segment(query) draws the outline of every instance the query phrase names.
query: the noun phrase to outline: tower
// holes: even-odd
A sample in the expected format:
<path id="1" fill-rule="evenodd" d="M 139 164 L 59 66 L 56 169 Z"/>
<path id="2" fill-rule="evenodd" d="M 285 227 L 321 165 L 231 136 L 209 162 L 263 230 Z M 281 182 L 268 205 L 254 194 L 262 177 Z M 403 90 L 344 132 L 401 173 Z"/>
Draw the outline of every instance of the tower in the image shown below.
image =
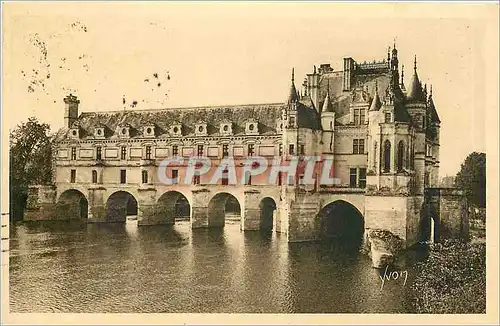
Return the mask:
<path id="1" fill-rule="evenodd" d="M 414 136 L 410 152 L 410 160 L 411 166 L 415 172 L 415 185 L 414 189 L 416 194 L 423 195 L 424 191 L 425 175 L 426 136 L 426 112 L 427 100 L 417 72 L 417 61 L 415 55 L 414 66 L 414 71 L 409 88 L 407 96 L 407 110 L 411 118 L 412 125 L 414 126 Z"/>

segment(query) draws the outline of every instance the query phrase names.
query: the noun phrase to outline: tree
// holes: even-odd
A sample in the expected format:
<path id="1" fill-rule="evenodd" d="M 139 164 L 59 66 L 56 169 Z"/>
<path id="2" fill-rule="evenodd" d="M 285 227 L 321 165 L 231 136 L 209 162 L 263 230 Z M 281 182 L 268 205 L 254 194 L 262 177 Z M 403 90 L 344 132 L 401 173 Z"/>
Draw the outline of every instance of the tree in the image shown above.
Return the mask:
<path id="1" fill-rule="evenodd" d="M 474 206 L 482 208 L 486 207 L 486 154 L 484 153 L 472 152 L 474 153 L 469 154 L 461 166 L 461 168 L 456 177 L 456 186 L 464 190 L 469 202 Z"/>
<path id="2" fill-rule="evenodd" d="M 51 127 L 47 124 L 38 122 L 37 118 L 31 117 L 28 121 L 17 126 L 10 134 L 10 211 L 11 219 L 16 220 L 22 219 L 23 214 L 28 194 L 28 186 L 34 184 L 49 184 L 52 179 L 52 138 L 49 134 Z"/>

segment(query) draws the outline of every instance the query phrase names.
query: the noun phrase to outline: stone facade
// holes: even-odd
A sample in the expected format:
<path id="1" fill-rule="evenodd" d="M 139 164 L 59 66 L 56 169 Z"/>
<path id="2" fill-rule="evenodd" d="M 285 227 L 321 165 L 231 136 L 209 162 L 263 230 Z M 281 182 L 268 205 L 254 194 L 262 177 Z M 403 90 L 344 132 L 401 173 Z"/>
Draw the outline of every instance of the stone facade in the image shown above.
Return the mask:
<path id="1" fill-rule="evenodd" d="M 79 101 L 73 94 L 65 98 L 65 127 L 58 133 L 54 150 L 54 187 L 32 189 L 26 219 L 54 215 L 54 207 L 59 207 L 58 217 L 84 216 L 91 222 L 123 222 L 127 215 L 137 215 L 138 225 L 174 224 L 179 197 L 189 203 L 192 228 L 223 227 L 226 214 L 240 215 L 241 230 L 258 230 L 265 224 L 264 217 L 272 218 L 273 229 L 287 234 L 289 241 L 308 241 L 320 238 L 323 212 L 330 203 L 343 202 L 362 217 L 364 229 L 383 229 L 391 231 L 411 245 L 421 239 L 421 220 L 425 214 L 438 214 L 449 229 L 456 229 L 461 212 L 460 197 L 448 195 L 442 197 L 437 209 L 424 209 L 426 190 L 437 187 L 439 176 L 439 138 L 440 122 L 433 100 L 432 87 L 429 94 L 418 78 L 416 59 L 408 90 L 404 83 L 404 71 L 399 67 L 398 52 L 395 46 L 383 60 L 371 63 L 357 63 L 353 58 L 345 58 L 343 71 L 335 71 L 326 63 L 306 76 L 301 90 L 297 91 L 293 74 L 287 100 L 283 103 L 232 106 L 79 113 Z M 270 164 L 275 156 L 286 162 L 293 156 L 319 156 L 334 160 L 330 175 L 341 180 L 339 185 L 305 186 L 298 184 L 302 173 L 291 177 L 285 173 L 274 182 L 268 183 L 268 172 L 236 185 L 226 185 L 222 179 L 216 184 L 210 184 L 213 172 L 224 157 L 233 157 L 237 180 L 244 179 L 244 159 L 256 155 L 265 157 Z M 167 176 L 181 180 L 185 177 L 188 158 L 198 156 L 210 157 L 214 168 L 190 184 L 162 184 L 158 175 L 160 162 L 166 158 L 183 157 L 185 162 L 167 165 Z M 236 209 L 230 212 L 227 208 L 227 200 L 234 200 Z M 324 161 L 316 162 L 315 176 L 323 166 Z"/>

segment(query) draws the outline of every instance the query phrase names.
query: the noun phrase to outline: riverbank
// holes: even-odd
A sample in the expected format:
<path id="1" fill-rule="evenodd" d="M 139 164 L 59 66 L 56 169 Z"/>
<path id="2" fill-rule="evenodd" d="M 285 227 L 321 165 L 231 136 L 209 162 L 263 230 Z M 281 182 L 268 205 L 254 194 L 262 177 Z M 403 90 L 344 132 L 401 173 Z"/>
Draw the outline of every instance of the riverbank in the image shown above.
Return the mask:
<path id="1" fill-rule="evenodd" d="M 440 243 L 431 245 L 428 259 L 417 264 L 417 277 L 413 285 L 415 296 L 417 313 L 448 313 L 452 314 L 463 313 L 486 313 L 486 255 L 485 232 L 480 223 L 471 221 L 471 241 L 466 243 L 455 240 L 450 240 Z"/>

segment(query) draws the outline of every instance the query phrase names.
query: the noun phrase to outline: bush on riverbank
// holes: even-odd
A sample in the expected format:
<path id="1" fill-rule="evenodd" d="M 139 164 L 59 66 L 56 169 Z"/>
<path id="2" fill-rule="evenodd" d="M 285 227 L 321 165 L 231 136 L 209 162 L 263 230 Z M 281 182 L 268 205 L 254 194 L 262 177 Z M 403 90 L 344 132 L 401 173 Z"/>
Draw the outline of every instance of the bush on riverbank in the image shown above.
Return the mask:
<path id="1" fill-rule="evenodd" d="M 426 261 L 417 264 L 417 275 L 413 287 L 416 298 L 416 308 L 418 313 L 486 313 L 486 248 L 485 243 L 466 243 L 449 240 L 442 243 L 434 244 Z"/>

